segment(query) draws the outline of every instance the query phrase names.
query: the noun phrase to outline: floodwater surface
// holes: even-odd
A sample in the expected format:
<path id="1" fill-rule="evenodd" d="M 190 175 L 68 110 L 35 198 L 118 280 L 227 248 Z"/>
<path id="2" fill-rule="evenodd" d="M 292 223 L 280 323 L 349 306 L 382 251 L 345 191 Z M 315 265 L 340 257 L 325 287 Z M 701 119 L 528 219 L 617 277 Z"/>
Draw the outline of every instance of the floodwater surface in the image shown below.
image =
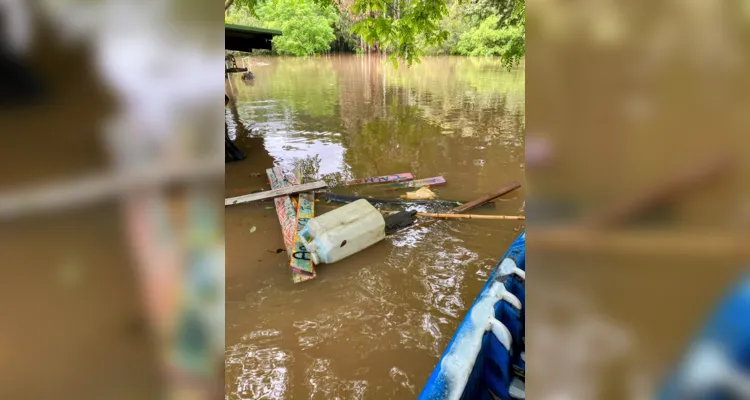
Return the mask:
<path id="1" fill-rule="evenodd" d="M 523 228 L 522 221 L 488 220 L 450 220 L 416 226 L 399 233 L 374 246 L 337 263 L 316 267 L 317 279 L 297 285 L 292 280 L 282 236 L 272 201 L 232 206 L 226 209 L 226 398 L 231 399 L 309 399 L 360 398 L 415 399 L 464 314 L 507 247 Z M 257 79 L 247 84 L 234 75 L 228 85 L 236 100 L 226 111 L 230 135 L 249 158 L 226 166 L 226 196 L 234 196 L 269 188 L 264 169 L 277 165 L 287 169 L 300 168 L 306 178 L 359 178 L 409 172 L 417 178 L 443 176 L 448 183 L 432 188 L 441 199 L 469 201 L 515 180 L 524 185 L 524 69 L 506 71 L 497 60 L 447 57 L 424 59 L 420 65 L 395 69 L 375 56 L 336 56 L 327 58 L 253 58 L 249 64 Z M 524 213 L 524 187 L 476 213 L 519 215 Z M 388 198 L 404 193 L 357 186 L 358 194 Z M 332 210 L 335 205 L 316 202 L 316 215 Z M 354 193 L 355 188 L 335 188 L 339 193 Z"/>

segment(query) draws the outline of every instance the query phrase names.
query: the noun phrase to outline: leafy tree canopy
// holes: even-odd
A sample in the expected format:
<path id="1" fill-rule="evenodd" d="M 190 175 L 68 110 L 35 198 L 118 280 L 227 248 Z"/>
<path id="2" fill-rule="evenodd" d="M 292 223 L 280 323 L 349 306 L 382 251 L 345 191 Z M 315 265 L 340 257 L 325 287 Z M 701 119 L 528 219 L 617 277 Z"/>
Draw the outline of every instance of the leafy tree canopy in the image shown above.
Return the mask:
<path id="1" fill-rule="evenodd" d="M 266 27 L 281 29 L 289 40 L 273 39 L 278 52 L 286 54 L 314 54 L 328 50 L 328 46 L 335 41 L 352 45 L 352 35 L 358 36 L 366 43 L 380 50 L 389 52 L 392 61 L 403 60 L 410 65 L 428 53 L 439 53 L 492 56 L 500 56 L 507 67 L 517 63 L 525 54 L 525 0 L 250 0 L 225 0 L 225 8 L 243 9 L 250 15 L 258 17 Z M 343 18 L 333 18 L 330 13 L 337 8 Z M 326 20 L 332 30 L 324 29 L 323 24 Z"/>
<path id="2" fill-rule="evenodd" d="M 339 18 L 336 9 L 330 5 L 324 5 L 307 0 L 275 0 L 264 3 L 257 8 L 257 15 L 264 23 L 264 27 L 281 30 L 284 34 L 273 39 L 274 50 L 280 54 L 303 56 L 319 54 L 330 50 L 330 44 L 336 39 L 333 28 L 338 22 Z"/>

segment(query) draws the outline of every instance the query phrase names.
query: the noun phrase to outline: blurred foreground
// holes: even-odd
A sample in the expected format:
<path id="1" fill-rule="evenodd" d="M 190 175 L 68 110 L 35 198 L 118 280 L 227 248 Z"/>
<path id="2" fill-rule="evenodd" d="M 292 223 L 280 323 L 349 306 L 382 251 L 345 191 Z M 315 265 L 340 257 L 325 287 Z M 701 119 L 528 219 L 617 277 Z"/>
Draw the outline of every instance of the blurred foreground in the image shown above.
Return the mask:
<path id="1" fill-rule="evenodd" d="M 750 20 L 748 2 L 665 1 L 661 2 L 593 1 L 530 1 L 527 61 L 527 146 L 529 191 L 527 239 L 530 281 L 528 333 L 530 364 L 528 394 L 531 399 L 649 399 L 687 349 L 694 333 L 716 302 L 740 276 L 750 256 L 750 130 L 747 43 Z"/>
<path id="2" fill-rule="evenodd" d="M 189 399 L 218 398 L 222 392 L 224 332 L 223 239 L 220 194 L 223 166 L 220 135 L 222 112 L 223 30 L 219 5 L 179 2 L 180 13 L 172 12 L 178 2 L 133 3 L 120 1 L 76 2 L 38 2 L 6 1 L 0 3 L 1 97 L 0 120 L 0 249 L 4 266 L 0 281 L 6 324 L 0 335 L 6 345 L 0 353 L 6 383 L 0 389 L 0 398 L 143 399 Z"/>

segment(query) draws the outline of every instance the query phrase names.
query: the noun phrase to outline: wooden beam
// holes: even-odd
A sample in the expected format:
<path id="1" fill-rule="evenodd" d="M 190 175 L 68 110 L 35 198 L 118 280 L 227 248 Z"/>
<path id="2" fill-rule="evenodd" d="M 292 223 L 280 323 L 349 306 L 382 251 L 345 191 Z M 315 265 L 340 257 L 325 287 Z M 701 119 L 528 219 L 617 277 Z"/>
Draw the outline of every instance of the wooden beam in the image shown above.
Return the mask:
<path id="1" fill-rule="evenodd" d="M 512 182 L 512 183 L 501 188 L 496 191 L 464 204 L 460 206 L 456 207 L 449 211 L 449 213 L 461 213 L 473 209 L 496 199 L 521 187 L 521 184 L 517 182 Z"/>
<path id="2" fill-rule="evenodd" d="M 266 191 L 235 197 L 225 199 L 225 206 L 247 203 L 261 200 L 274 198 L 292 194 L 311 191 L 327 187 L 326 183 L 322 181 L 313 182 L 299 185 L 288 186 Z"/>
<path id="3" fill-rule="evenodd" d="M 445 179 L 441 176 L 437 176 L 439 177 L 434 177 L 415 180 L 407 182 L 401 182 L 389 183 L 381 187 L 396 189 L 405 188 L 419 187 L 424 186 L 434 186 L 441 185 L 446 183 Z"/>
<path id="4" fill-rule="evenodd" d="M 696 166 L 691 166 L 681 169 L 679 173 L 654 187 L 639 192 L 633 197 L 617 203 L 595 214 L 582 223 L 585 227 L 598 228 L 613 226 L 635 217 L 639 214 L 654 207 L 677 199 L 691 191 L 696 191 L 715 181 L 727 173 L 734 166 L 733 159 L 729 157 L 722 157 Z"/>

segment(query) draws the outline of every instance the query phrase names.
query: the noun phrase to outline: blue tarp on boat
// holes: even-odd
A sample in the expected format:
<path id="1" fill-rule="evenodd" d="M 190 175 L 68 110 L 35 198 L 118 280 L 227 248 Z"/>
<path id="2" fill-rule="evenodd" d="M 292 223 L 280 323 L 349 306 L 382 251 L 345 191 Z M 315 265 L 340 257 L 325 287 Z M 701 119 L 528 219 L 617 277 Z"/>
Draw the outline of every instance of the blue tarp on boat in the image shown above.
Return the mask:
<path id="1" fill-rule="evenodd" d="M 421 400 L 454 399 L 504 399 L 502 400 L 525 398 L 525 362 L 524 358 L 525 346 L 525 230 L 514 241 L 494 270 L 464 318 L 428 380 L 419 398 Z"/>
<path id="2" fill-rule="evenodd" d="M 710 317 L 702 331 L 698 335 L 682 364 L 669 380 L 656 400 L 690 399 L 721 400 L 750 399 L 750 278 L 744 278 L 719 305 L 715 313 Z"/>

